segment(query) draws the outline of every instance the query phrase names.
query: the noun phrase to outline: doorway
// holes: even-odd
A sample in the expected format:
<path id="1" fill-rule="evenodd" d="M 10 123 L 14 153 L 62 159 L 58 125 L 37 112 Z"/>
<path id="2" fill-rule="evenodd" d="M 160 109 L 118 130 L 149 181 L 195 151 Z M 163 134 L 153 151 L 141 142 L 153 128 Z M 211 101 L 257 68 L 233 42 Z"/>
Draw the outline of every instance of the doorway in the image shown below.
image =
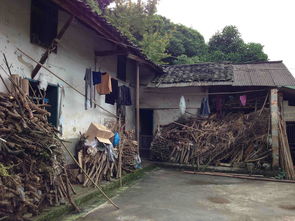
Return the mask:
<path id="1" fill-rule="evenodd" d="M 140 109 L 140 146 L 139 144 L 140 150 L 140 155 L 145 158 L 149 158 L 150 153 L 150 149 L 151 143 L 153 139 L 153 110 L 151 109 Z"/>

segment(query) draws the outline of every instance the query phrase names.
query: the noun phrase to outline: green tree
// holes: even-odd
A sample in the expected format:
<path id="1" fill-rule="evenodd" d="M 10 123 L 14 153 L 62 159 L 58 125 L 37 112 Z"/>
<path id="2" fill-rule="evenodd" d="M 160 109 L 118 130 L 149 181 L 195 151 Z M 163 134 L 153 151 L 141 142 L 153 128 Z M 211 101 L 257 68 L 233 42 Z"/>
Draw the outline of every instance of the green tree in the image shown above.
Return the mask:
<path id="1" fill-rule="evenodd" d="M 212 37 L 209 41 L 209 53 L 206 57 L 206 61 L 220 62 L 224 61 L 228 61 L 236 63 L 239 62 L 246 62 L 265 61 L 269 58 L 263 51 L 263 46 L 258 43 L 245 43 L 241 37 L 241 34 L 235 26 L 227 26 L 221 31 L 223 32 L 218 32 L 214 35 Z"/>
<path id="2" fill-rule="evenodd" d="M 164 36 L 163 36 L 158 32 L 154 32 L 156 33 L 145 33 L 143 37 L 143 39 L 140 43 L 140 45 L 144 53 L 154 62 L 158 64 L 162 64 L 166 63 L 162 60 L 170 56 L 166 53 L 166 49 L 169 43 L 169 39 L 168 35 Z"/>

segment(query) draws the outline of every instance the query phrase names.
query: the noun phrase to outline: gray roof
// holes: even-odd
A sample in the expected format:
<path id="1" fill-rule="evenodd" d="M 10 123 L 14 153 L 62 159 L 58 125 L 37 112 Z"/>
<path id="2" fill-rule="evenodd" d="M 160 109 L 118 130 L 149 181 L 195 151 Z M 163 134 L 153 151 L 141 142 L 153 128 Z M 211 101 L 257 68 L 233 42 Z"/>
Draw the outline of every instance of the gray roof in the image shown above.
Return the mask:
<path id="1" fill-rule="evenodd" d="M 251 64 L 237 64 L 233 65 L 234 69 L 234 81 L 233 86 L 295 86 L 295 80 L 291 73 L 281 61 L 274 61 L 270 62 Z"/>
<path id="2" fill-rule="evenodd" d="M 162 66 L 164 74 L 156 77 L 149 85 L 149 87 L 174 87 L 197 86 L 229 85 L 234 86 L 295 86 L 295 79 L 286 67 L 281 61 L 273 61 L 271 62 L 267 62 L 240 64 L 203 63 L 190 65 L 166 65 Z"/>

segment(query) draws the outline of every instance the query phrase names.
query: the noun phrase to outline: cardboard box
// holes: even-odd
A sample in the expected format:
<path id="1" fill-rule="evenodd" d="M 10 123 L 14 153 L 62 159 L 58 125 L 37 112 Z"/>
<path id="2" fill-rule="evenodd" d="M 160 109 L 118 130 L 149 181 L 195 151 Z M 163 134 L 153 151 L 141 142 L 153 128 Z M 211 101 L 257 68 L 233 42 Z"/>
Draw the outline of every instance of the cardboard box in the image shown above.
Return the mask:
<path id="1" fill-rule="evenodd" d="M 95 123 L 91 123 L 85 135 L 86 135 L 88 140 L 91 141 L 92 141 L 96 138 L 98 140 L 103 143 L 110 144 L 111 144 L 110 140 L 109 139 L 114 136 L 113 132 L 108 129 L 104 126 L 100 124 Z"/>

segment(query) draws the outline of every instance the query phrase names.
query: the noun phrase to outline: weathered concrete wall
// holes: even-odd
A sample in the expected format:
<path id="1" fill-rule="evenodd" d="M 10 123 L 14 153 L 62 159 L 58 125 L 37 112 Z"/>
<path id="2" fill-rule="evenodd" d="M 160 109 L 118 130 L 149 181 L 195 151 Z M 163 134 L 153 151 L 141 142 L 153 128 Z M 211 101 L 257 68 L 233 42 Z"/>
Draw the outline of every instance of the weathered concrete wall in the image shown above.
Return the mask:
<path id="1" fill-rule="evenodd" d="M 79 21 L 75 20 L 70 26 L 60 42 L 57 52 L 50 55 L 45 65 L 47 67 L 80 91 L 84 93 L 84 76 L 86 67 L 94 69 L 95 62 L 94 55 L 94 50 L 109 50 L 116 47 L 112 44 L 98 37 L 95 32 L 81 24 Z M 21 76 L 30 78 L 30 74 L 33 69 L 35 64 L 20 53 L 16 48 L 20 48 L 37 60 L 39 60 L 45 49 L 37 45 L 30 43 L 30 0 L 2 0 L 0 10 L 0 53 L 5 53 L 9 61 L 12 65 L 12 72 Z M 63 138 L 72 140 L 78 137 L 80 131 L 85 132 L 91 122 L 95 122 L 103 124 L 116 119 L 99 108 L 86 110 L 84 108 L 84 97 L 80 95 L 42 68 L 39 72 L 46 75 L 50 83 L 62 85 L 65 89 L 65 96 L 63 97 L 62 112 Z M 105 71 L 116 77 L 117 65 L 117 56 L 97 57 L 97 66 L 101 71 Z M 126 108 L 126 113 L 127 129 L 134 129 L 135 125 L 134 118 L 134 105 Z M 131 85 L 135 80 L 135 65 L 133 61 L 128 61 L 127 68 L 127 85 L 129 81 Z M 105 104 L 105 96 L 99 96 L 97 93 L 96 98 L 97 103 L 112 113 L 116 114 L 116 105 Z M 59 10 L 59 30 L 70 16 L 64 12 Z M 0 91 L 5 91 L 4 85 L 0 82 Z M 8 81 L 7 76 L 0 72 L 3 77 Z M 0 57 L 0 63 L 3 67 L 3 59 Z M 135 89 L 131 88 L 133 96 Z M 37 80 L 39 73 L 36 77 Z"/>
<path id="2" fill-rule="evenodd" d="M 170 123 L 178 119 L 181 115 L 179 109 L 179 105 L 180 97 L 184 96 L 186 103 L 186 111 L 192 115 L 196 116 L 197 112 L 201 105 L 202 98 L 207 96 L 207 87 L 189 87 L 171 88 L 151 89 L 143 87 L 142 86 L 141 91 L 140 108 L 153 109 L 154 111 L 154 131 L 158 125 L 165 125 Z"/>

